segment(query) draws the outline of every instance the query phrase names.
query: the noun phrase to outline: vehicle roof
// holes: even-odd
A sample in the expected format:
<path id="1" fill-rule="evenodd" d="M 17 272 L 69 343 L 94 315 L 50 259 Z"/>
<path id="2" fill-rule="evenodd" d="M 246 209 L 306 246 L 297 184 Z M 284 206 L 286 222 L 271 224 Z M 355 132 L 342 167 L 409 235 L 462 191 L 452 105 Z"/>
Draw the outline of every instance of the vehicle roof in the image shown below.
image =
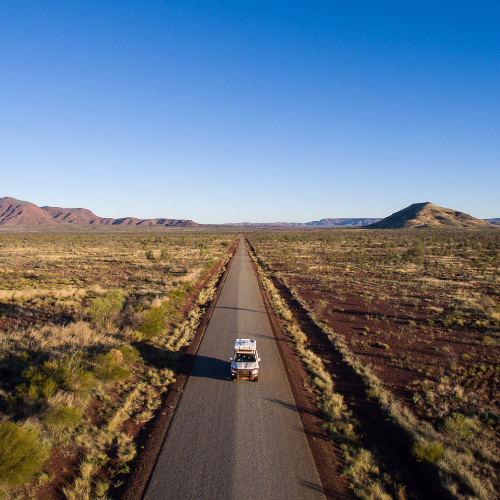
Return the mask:
<path id="1" fill-rule="evenodd" d="M 256 340 L 252 339 L 237 339 L 235 340 L 234 349 L 237 350 L 243 350 L 241 349 L 248 350 L 256 350 Z"/>

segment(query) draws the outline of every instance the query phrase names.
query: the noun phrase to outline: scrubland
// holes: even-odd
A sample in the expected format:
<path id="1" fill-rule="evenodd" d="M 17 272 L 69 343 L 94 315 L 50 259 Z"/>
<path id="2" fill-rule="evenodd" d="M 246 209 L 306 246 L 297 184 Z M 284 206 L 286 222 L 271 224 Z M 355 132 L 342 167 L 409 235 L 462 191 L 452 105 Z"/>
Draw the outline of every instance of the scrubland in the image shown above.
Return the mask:
<path id="1" fill-rule="evenodd" d="M 64 498 L 70 499 L 111 498 L 122 483 L 138 450 L 136 439 L 162 401 L 161 397 L 175 377 L 176 362 L 183 347 L 189 343 L 212 296 L 222 267 L 213 268 L 218 261 L 228 262 L 227 251 L 236 235 L 174 231 L 158 233 L 82 234 L 0 233 L 0 451 L 0 498 Z"/>
<path id="2" fill-rule="evenodd" d="M 329 340 L 332 352 L 337 352 L 364 381 L 366 399 L 376 403 L 395 426 L 407 437 L 408 455 L 420 472 L 429 471 L 429 477 L 438 477 L 442 490 L 451 498 L 498 498 L 500 457 L 500 267 L 500 232 L 496 230 L 397 230 L 337 230 L 254 232 L 247 235 L 268 283 L 283 284 L 308 312 L 309 319 L 318 326 Z M 359 498 L 405 498 L 405 485 L 384 474 L 384 457 L 366 447 L 367 438 L 356 416 L 356 408 L 335 391 L 336 381 L 327 354 L 319 357 L 308 353 L 309 340 L 289 311 L 281 314 L 288 333 L 297 345 L 297 350 L 311 374 L 311 384 L 318 393 L 318 402 L 334 440 L 340 443 L 345 463 L 345 472 Z"/>

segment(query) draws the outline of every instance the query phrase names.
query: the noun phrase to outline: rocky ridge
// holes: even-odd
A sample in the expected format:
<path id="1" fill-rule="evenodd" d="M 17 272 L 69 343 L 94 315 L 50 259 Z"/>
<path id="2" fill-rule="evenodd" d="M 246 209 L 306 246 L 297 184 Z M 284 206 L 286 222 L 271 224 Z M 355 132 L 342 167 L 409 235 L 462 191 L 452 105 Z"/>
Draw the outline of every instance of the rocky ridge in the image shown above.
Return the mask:
<path id="1" fill-rule="evenodd" d="M 200 225 L 191 220 L 159 218 L 155 219 L 140 219 L 131 217 L 127 217 L 118 219 L 110 218 L 103 218 L 96 215 L 88 209 L 78 208 L 66 208 L 45 206 L 41 207 L 29 202 L 19 200 L 9 197 L 0 198 L 0 226 L 17 227 L 29 226 L 27 227 L 39 226 L 51 228 L 52 227 L 63 227 L 70 224 L 82 226 L 102 225 L 107 226 L 157 226 L 180 227 L 196 227 Z"/>

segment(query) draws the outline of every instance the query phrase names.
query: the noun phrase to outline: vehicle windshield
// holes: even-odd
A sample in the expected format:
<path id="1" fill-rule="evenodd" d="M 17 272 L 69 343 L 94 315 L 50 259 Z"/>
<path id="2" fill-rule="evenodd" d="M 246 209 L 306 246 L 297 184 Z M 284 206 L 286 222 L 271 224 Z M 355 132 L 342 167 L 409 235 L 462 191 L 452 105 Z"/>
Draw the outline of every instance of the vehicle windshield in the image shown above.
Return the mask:
<path id="1" fill-rule="evenodd" d="M 235 362 L 256 362 L 255 357 L 253 354 L 243 353 L 237 353 L 235 357 Z"/>

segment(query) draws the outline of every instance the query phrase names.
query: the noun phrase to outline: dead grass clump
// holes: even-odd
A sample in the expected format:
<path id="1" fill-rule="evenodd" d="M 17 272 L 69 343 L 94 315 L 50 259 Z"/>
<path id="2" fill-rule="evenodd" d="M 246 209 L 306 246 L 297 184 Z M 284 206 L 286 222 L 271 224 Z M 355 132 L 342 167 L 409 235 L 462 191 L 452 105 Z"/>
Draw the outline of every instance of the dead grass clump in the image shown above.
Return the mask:
<path id="1" fill-rule="evenodd" d="M 82 321 L 78 321 L 64 326 L 60 325 L 50 324 L 44 325 L 39 328 L 35 327 L 28 330 L 25 334 L 27 343 L 39 351 L 49 351 L 55 349 L 65 352 L 75 352 L 85 350 L 99 350 L 118 345 L 119 341 L 114 335 L 110 335 L 103 331 L 97 332 L 89 323 Z"/>

